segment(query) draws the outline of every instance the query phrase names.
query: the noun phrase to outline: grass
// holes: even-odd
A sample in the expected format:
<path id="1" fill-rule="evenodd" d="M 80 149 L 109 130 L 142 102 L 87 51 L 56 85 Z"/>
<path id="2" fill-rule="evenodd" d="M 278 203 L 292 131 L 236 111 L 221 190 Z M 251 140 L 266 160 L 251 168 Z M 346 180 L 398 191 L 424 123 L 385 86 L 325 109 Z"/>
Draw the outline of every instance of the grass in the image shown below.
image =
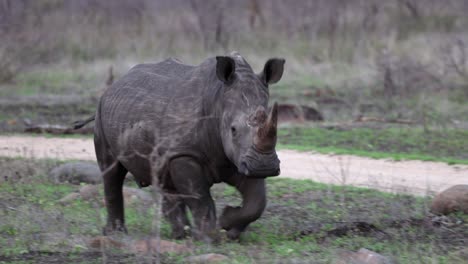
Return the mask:
<path id="1" fill-rule="evenodd" d="M 88 92 L 96 91 L 96 86 L 98 86 L 98 79 L 95 73 L 91 72 L 87 72 L 86 74 L 78 73 L 74 70 L 68 69 L 58 66 L 50 67 L 44 68 L 46 69 L 41 68 L 23 72 L 17 76 L 13 85 L 2 85 L 0 91 L 0 96 L 33 96 L 47 94 L 59 95 L 80 93 L 85 91 Z"/>
<path id="2" fill-rule="evenodd" d="M 294 149 L 304 151 L 316 151 L 322 153 L 326 153 L 345 154 L 363 156 L 374 158 L 391 158 L 395 160 L 409 159 L 413 160 L 436 161 L 446 162 L 450 164 L 468 164 L 468 130 L 456 129 L 449 129 L 441 131 L 425 131 L 421 128 L 410 127 L 404 128 L 384 128 L 380 129 L 360 128 L 355 128 L 343 130 L 320 128 L 312 128 L 293 127 L 279 129 L 279 148 Z"/>
<path id="3" fill-rule="evenodd" d="M 24 134 L 12 133 L 0 133 L 0 136 L 6 136 L 25 137 L 36 137 L 55 138 L 67 138 L 86 139 L 91 139 L 94 137 L 93 134 L 55 134 L 45 133 L 41 134 L 33 133 Z"/>
<path id="4" fill-rule="evenodd" d="M 297 180 L 274 178 L 268 180 L 268 205 L 262 217 L 251 225 L 243 235 L 240 242 L 225 241 L 215 245 L 194 242 L 192 254 L 219 253 L 229 257 L 228 263 L 273 263 L 298 262 L 331 263 L 339 251 L 346 250 L 355 251 L 363 247 L 393 258 L 399 263 L 464 263 L 456 251 L 463 247 L 463 240 L 468 234 L 468 215 L 460 214 L 448 216 L 445 220 L 454 224 L 441 226 L 413 223 L 411 219 L 431 222 L 432 216 L 427 211 L 429 199 L 404 195 L 396 195 L 363 188 L 326 185 L 307 180 Z M 57 201 L 68 193 L 75 191 L 80 187 L 64 183 L 58 184 L 50 181 L 47 176 L 48 170 L 61 162 L 0 158 L 0 168 L 8 180 L 0 179 L 0 262 L 32 263 L 38 261 L 50 262 L 53 258 L 65 262 L 85 261 L 100 262 L 102 255 L 89 251 L 83 239 L 99 235 L 107 213 L 102 205 L 102 191 L 97 199 L 89 201 L 79 199 L 67 205 L 61 205 Z M 137 204 L 126 206 L 126 217 L 129 234 L 123 239 L 146 237 L 153 232 L 154 208 Z M 211 190 L 217 206 L 218 216 L 224 205 L 240 205 L 241 197 L 233 188 L 223 184 L 216 184 Z M 363 221 L 375 225 L 380 231 L 350 229 L 344 234 L 335 234 L 337 228 L 346 227 L 357 221 Z M 140 257 L 119 251 L 105 252 L 109 258 L 116 258 L 125 263 L 135 262 Z M 189 254 L 163 255 L 162 263 L 182 263 Z M 163 239 L 169 239 L 170 227 L 163 219 L 161 223 L 161 235 Z M 401 226 L 391 226 L 392 221 L 404 221 Z"/>

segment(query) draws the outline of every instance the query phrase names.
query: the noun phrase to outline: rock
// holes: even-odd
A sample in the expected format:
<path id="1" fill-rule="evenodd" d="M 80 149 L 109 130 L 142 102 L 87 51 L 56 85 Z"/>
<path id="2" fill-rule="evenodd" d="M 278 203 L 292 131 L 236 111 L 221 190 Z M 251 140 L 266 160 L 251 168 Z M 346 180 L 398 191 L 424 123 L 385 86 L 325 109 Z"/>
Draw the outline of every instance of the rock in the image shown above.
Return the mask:
<path id="1" fill-rule="evenodd" d="M 159 253 L 190 253 L 191 251 L 187 246 L 164 240 L 159 240 L 159 248 L 156 239 L 137 240 L 133 240 L 128 242 L 121 241 L 105 236 L 99 236 L 89 239 L 87 244 L 89 248 L 95 249 L 99 250 L 103 248 L 112 248 L 140 254 L 146 254 L 159 251 Z"/>
<path id="2" fill-rule="evenodd" d="M 91 238 L 88 242 L 88 246 L 91 248 L 101 250 L 99 249 L 106 248 L 110 248 L 123 249 L 127 248 L 127 246 L 124 242 L 117 241 L 105 236 L 99 236 L 97 237 Z"/>
<path id="3" fill-rule="evenodd" d="M 314 107 L 304 105 L 288 104 L 278 104 L 278 122 L 282 123 L 285 122 L 294 122 L 315 121 L 323 121 L 324 119 L 322 114 Z"/>
<path id="4" fill-rule="evenodd" d="M 129 245 L 129 249 L 134 253 L 147 254 L 151 252 L 155 252 L 159 251 L 159 253 L 187 253 L 192 252 L 187 246 L 173 242 L 164 240 L 159 240 L 159 247 L 156 239 L 147 239 L 145 240 L 137 240 L 133 241 L 131 245 Z"/>
<path id="5" fill-rule="evenodd" d="M 97 164 L 92 162 L 69 162 L 71 163 L 66 163 L 54 168 L 50 171 L 49 176 L 56 182 L 68 182 L 72 184 L 88 183 L 89 184 L 97 184 L 102 182 L 101 172 Z"/>
<path id="6" fill-rule="evenodd" d="M 87 200 L 94 199 L 98 198 L 99 194 L 99 189 L 103 187 L 99 185 L 85 185 L 80 188 L 79 193 L 80 194 L 82 199 Z"/>
<path id="7" fill-rule="evenodd" d="M 345 251 L 339 252 L 337 260 L 333 263 L 338 264 L 390 264 L 395 263 L 389 258 L 384 256 L 377 253 L 364 248 L 362 248 L 357 252 Z"/>
<path id="8" fill-rule="evenodd" d="M 226 260 L 230 259 L 226 256 L 221 254 L 209 253 L 210 254 L 206 254 L 195 256 L 187 257 L 186 260 L 187 263 L 201 263 L 199 264 L 208 263 L 219 263 L 224 261 L 228 261 Z"/>
<path id="9" fill-rule="evenodd" d="M 133 204 L 138 203 L 147 204 L 151 204 L 153 201 L 151 194 L 143 190 L 129 187 L 124 187 L 123 190 L 124 199 L 127 205 L 128 204 Z"/>
<path id="10" fill-rule="evenodd" d="M 468 185 L 455 185 L 443 191 L 436 196 L 432 201 L 431 208 L 431 212 L 435 214 L 447 214 L 459 211 L 463 212 L 468 214 Z"/>
<path id="11" fill-rule="evenodd" d="M 78 192 L 74 192 L 67 195 L 59 200 L 58 199 L 58 203 L 64 204 L 68 204 L 78 199 L 90 200 L 93 199 L 99 199 L 99 189 L 103 187 L 99 185 L 85 185 L 80 188 Z"/>
<path id="12" fill-rule="evenodd" d="M 323 121 L 324 119 L 324 118 L 321 112 L 319 112 L 316 108 L 308 106 L 303 105 L 299 106 L 301 107 L 304 118 L 307 121 Z"/>
<path id="13" fill-rule="evenodd" d="M 80 193 L 75 192 L 67 195 L 59 200 L 58 199 L 58 203 L 64 204 L 68 204 L 76 200 L 81 197 Z"/>

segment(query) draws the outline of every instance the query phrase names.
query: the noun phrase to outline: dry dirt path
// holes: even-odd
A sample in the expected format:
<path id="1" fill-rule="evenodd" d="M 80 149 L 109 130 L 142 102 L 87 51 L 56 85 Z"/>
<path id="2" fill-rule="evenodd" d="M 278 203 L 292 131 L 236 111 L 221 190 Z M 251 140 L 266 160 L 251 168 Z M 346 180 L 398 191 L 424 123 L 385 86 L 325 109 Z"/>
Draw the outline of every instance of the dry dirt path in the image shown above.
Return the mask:
<path id="1" fill-rule="evenodd" d="M 300 152 L 289 150 L 282 150 L 278 152 L 281 162 L 281 177 L 286 177 L 298 179 L 308 179 L 323 183 L 342 184 L 373 188 L 389 192 L 406 193 L 421 195 L 432 194 L 455 184 L 468 184 L 468 165 L 449 165 L 440 162 L 406 161 L 379 160 L 361 157 L 345 155 L 334 155 Z M 95 160 L 94 148 L 92 139 L 31 137 L 25 136 L 0 136 L 0 156 L 38 158 Z"/>

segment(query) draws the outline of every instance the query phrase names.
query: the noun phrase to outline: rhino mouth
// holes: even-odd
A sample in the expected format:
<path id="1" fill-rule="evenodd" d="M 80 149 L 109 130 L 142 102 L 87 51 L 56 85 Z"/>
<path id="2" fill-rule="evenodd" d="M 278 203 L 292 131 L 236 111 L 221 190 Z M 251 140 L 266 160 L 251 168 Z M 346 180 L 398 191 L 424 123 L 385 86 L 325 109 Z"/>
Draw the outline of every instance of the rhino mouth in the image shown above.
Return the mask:
<path id="1" fill-rule="evenodd" d="M 280 174 L 280 162 L 275 151 L 268 153 L 260 153 L 252 149 L 250 149 L 241 159 L 240 165 L 237 170 L 248 177 L 253 178 L 263 178 L 277 176 Z"/>

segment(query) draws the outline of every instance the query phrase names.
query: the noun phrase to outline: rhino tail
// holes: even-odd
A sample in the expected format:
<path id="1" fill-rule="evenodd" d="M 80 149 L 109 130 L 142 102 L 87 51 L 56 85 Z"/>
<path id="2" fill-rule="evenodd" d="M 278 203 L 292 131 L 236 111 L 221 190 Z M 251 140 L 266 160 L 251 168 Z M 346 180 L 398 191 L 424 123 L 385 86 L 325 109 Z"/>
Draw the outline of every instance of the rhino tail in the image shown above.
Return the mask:
<path id="1" fill-rule="evenodd" d="M 87 124 L 95 120 L 95 114 L 85 120 L 81 120 L 73 122 L 72 127 L 74 129 L 79 129 L 83 127 Z"/>

